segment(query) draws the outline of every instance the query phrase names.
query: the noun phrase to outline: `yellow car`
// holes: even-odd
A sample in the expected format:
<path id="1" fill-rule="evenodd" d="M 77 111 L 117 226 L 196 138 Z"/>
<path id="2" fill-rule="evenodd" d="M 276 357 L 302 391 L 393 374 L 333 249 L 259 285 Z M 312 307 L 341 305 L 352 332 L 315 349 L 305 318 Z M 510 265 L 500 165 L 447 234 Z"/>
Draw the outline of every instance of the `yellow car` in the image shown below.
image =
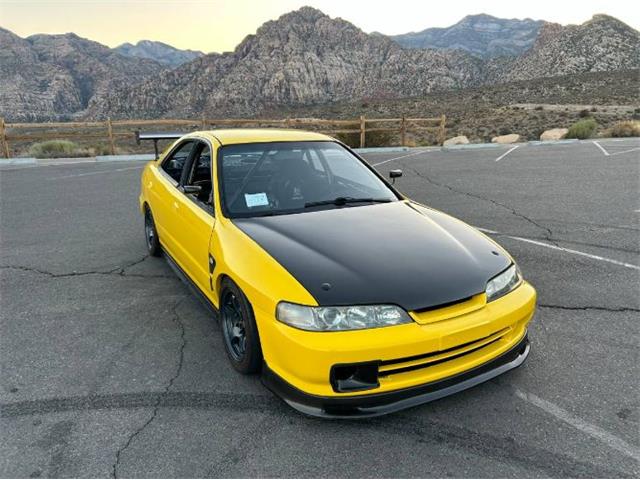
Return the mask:
<path id="1" fill-rule="evenodd" d="M 461 221 L 406 198 L 347 146 L 325 135 L 293 130 L 230 129 L 197 132 L 186 135 L 141 135 L 142 139 L 178 138 L 158 159 L 147 164 L 142 174 L 140 202 L 149 253 L 158 257 L 163 251 L 171 265 L 218 314 L 229 363 L 242 373 L 262 372 L 263 383 L 295 409 L 315 416 L 362 417 L 379 415 L 430 401 L 476 385 L 522 364 L 529 352 L 527 327 L 535 311 L 536 291 L 522 277 L 511 256 L 491 239 Z M 403 173 L 395 169 L 390 176 L 397 177 Z"/>

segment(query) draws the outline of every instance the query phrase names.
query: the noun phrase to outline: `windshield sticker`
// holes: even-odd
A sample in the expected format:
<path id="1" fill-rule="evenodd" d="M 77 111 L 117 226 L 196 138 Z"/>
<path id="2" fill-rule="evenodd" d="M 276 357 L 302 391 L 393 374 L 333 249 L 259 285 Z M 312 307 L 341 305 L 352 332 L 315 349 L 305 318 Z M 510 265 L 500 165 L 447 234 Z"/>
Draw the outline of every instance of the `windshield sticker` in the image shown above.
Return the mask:
<path id="1" fill-rule="evenodd" d="M 246 205 L 250 208 L 260 206 L 265 206 L 269 205 L 269 202 L 266 193 L 262 192 L 264 193 L 244 194 Z"/>

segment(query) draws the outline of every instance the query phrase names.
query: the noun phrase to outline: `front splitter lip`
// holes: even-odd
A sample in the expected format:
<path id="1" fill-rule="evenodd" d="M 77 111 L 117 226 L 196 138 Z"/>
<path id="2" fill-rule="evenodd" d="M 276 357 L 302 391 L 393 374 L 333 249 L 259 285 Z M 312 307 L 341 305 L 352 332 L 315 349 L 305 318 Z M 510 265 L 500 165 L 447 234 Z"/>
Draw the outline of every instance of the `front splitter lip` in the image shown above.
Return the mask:
<path id="1" fill-rule="evenodd" d="M 430 402 L 454 394 L 489 380 L 521 365 L 529 354 L 530 344 L 526 333 L 521 341 L 508 351 L 488 362 L 472 369 L 454 376 L 433 382 L 404 389 L 368 395 L 329 397 L 308 394 L 291 385 L 274 372 L 265 364 L 263 368 L 262 381 L 272 391 L 292 407 L 300 412 L 310 416 L 326 418 L 366 418 L 384 415 Z"/>

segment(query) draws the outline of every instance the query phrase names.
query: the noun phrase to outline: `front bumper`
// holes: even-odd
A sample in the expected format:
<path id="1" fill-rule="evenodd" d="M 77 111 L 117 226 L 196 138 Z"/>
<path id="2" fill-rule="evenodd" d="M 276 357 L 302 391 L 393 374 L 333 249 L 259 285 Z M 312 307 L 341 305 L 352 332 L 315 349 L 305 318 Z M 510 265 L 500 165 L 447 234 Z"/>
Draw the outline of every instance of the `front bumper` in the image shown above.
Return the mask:
<path id="1" fill-rule="evenodd" d="M 512 349 L 523 339 L 535 311 L 536 292 L 530 285 L 525 282 L 509 294 L 486 305 L 482 297 L 448 307 L 417 314 L 410 313 L 416 321 L 410 324 L 374 329 L 338 332 L 309 332 L 296 329 L 275 320 L 272 311 L 254 308 L 265 362 L 271 371 L 298 390 L 317 397 L 337 397 L 353 395 L 373 395 L 409 389 L 459 375 L 491 361 Z M 337 380 L 348 377 L 343 370 L 339 372 L 334 368 L 365 363 L 377 365 L 379 385 L 364 385 L 359 391 L 339 387 Z M 362 370 L 363 375 L 352 376 L 366 381 L 366 372 Z"/>
<path id="2" fill-rule="evenodd" d="M 497 357 L 472 369 L 453 376 L 425 384 L 388 392 L 363 395 L 341 396 L 319 396 L 306 393 L 291 385 L 275 373 L 265 364 L 263 368 L 262 380 L 267 387 L 292 407 L 305 414 L 318 417 L 331 418 L 361 418 L 379 416 L 412 407 L 448 396 L 484 382 L 521 365 L 529 355 L 530 345 L 526 334 L 514 347 Z"/>

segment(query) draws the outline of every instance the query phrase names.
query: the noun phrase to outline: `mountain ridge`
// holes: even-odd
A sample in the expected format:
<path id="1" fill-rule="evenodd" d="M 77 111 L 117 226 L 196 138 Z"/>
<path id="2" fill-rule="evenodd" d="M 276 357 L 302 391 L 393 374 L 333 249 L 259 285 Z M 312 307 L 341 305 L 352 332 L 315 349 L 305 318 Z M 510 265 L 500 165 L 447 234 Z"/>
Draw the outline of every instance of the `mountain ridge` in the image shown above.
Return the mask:
<path id="1" fill-rule="evenodd" d="M 170 67 L 176 67 L 182 64 L 204 55 L 204 52 L 186 49 L 180 49 L 159 41 L 145 40 L 141 40 L 134 44 L 127 42 L 115 47 L 113 50 L 127 57 L 142 58 L 150 59 Z"/>
<path id="2" fill-rule="evenodd" d="M 82 38 L 73 33 L 50 35 L 39 34 L 22 38 L 0 27 L 0 114 L 12 119 L 31 121 L 69 118 L 73 113 L 85 110 L 93 102 L 119 87 L 137 83 L 161 72 L 164 67 L 153 61 L 123 57 L 102 44 Z"/>
<path id="3" fill-rule="evenodd" d="M 420 31 L 391 36 L 391 38 L 405 48 L 461 49 L 471 54 L 485 59 L 494 57 L 520 55 L 532 47 L 542 26 L 548 22 L 542 20 L 522 19 L 508 19 L 495 17 L 486 13 L 466 16 L 455 24 L 448 27 L 440 27 L 430 28 Z"/>

